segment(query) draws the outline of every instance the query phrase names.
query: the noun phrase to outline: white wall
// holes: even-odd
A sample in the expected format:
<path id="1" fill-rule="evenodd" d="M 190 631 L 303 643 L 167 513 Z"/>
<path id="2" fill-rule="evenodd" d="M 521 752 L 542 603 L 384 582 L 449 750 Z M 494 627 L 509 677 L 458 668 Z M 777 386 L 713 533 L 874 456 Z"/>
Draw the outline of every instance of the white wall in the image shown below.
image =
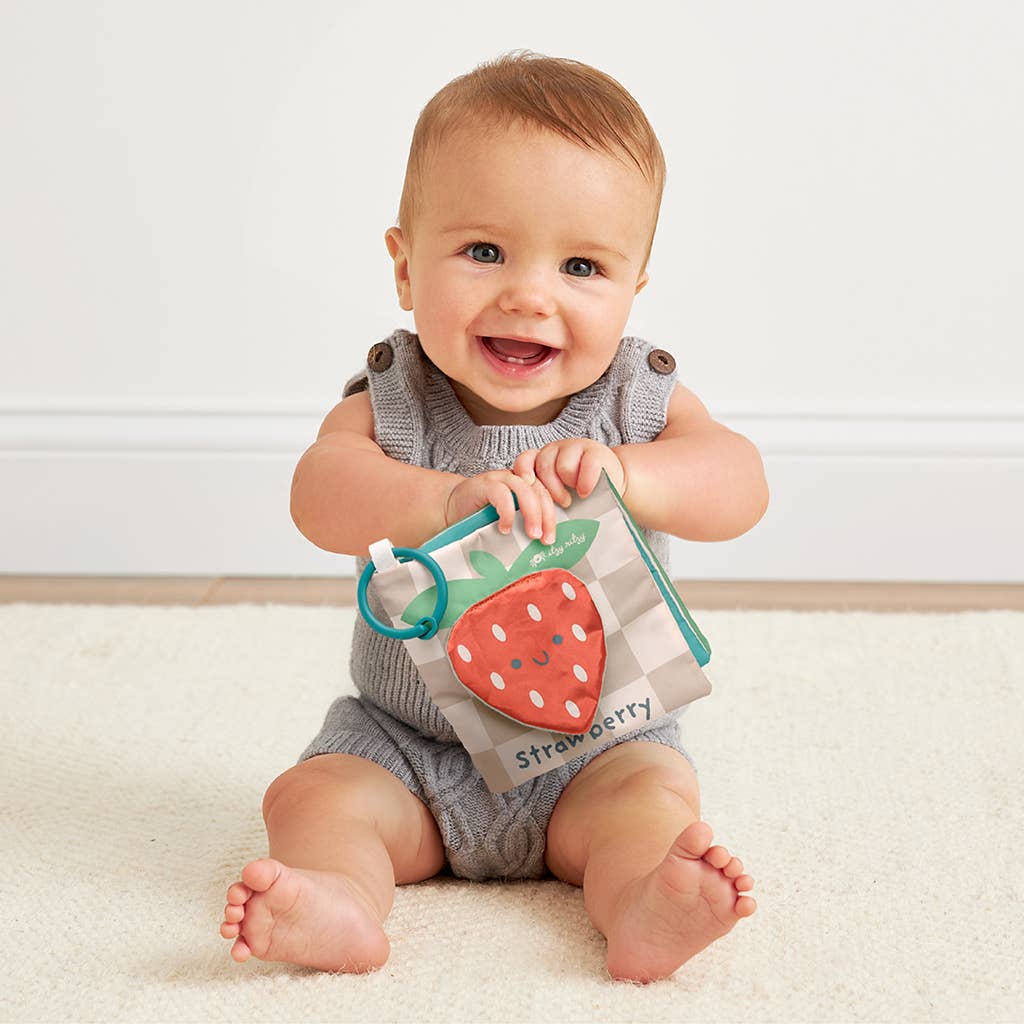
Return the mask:
<path id="1" fill-rule="evenodd" d="M 412 319 L 397 310 L 382 233 L 395 216 L 410 132 L 421 105 L 446 81 L 482 60 L 518 46 L 583 59 L 616 75 L 644 105 L 665 147 L 670 172 L 648 289 L 637 299 L 631 329 L 673 351 L 687 381 L 719 416 L 762 444 L 773 489 L 773 508 L 757 531 L 730 545 L 677 545 L 675 568 L 683 575 L 724 578 L 1024 580 L 1019 527 L 1024 500 L 1024 261 L 1022 7 L 1012 2 L 772 2 L 556 4 L 527 0 L 502 8 L 465 2 L 185 2 L 9 0 L 0 7 L 0 344 L 0 572 L 303 574 L 348 571 L 350 561 L 316 551 L 295 532 L 288 516 L 288 485 L 293 464 L 371 343 Z"/>

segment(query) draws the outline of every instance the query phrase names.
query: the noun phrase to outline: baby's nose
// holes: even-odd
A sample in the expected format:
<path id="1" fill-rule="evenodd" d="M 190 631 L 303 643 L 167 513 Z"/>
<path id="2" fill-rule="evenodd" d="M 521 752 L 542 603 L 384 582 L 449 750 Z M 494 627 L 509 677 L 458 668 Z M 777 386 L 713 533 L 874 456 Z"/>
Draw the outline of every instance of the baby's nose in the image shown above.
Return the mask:
<path id="1" fill-rule="evenodd" d="M 556 309 L 551 287 L 546 276 L 540 272 L 524 272 L 506 277 L 498 301 L 499 306 L 503 312 L 525 316 L 546 317 L 553 315 Z"/>

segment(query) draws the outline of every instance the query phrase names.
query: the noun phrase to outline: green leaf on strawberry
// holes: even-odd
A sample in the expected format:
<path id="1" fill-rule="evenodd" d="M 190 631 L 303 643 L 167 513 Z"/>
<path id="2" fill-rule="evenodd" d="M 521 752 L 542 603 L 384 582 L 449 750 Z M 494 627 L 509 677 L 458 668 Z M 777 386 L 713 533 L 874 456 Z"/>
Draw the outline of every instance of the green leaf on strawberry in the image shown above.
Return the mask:
<path id="1" fill-rule="evenodd" d="M 494 555 L 482 550 L 472 550 L 469 555 L 469 560 L 473 568 L 483 579 L 488 580 L 492 579 L 497 580 L 499 587 L 507 576 L 507 570 L 500 560 Z"/>
<path id="2" fill-rule="evenodd" d="M 449 584 L 448 603 L 446 611 L 439 625 L 440 629 L 449 628 L 468 607 L 492 593 L 496 588 L 486 579 L 453 580 Z M 436 606 L 438 588 L 434 586 L 420 593 L 407 607 L 402 616 L 404 622 L 414 625 L 424 617 L 432 614 Z"/>
<path id="3" fill-rule="evenodd" d="M 556 537 L 553 544 L 544 544 L 537 539 L 528 544 L 508 569 L 491 553 L 477 549 L 469 552 L 469 561 L 480 578 L 452 580 L 448 583 L 449 593 L 447 609 L 439 625 L 439 629 L 450 628 L 474 604 L 511 583 L 541 569 L 569 569 L 582 559 L 593 543 L 600 528 L 600 523 L 595 520 L 574 519 L 559 523 L 556 528 Z M 414 625 L 433 612 L 436 605 L 437 587 L 433 586 L 417 595 L 403 613 L 402 621 Z"/>

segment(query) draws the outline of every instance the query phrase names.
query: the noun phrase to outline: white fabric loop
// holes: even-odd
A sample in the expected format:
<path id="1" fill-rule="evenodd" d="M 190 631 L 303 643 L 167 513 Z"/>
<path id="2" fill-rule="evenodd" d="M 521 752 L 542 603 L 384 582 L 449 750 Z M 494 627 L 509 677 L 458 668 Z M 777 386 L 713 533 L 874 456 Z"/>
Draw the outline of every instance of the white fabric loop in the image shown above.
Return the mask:
<path id="1" fill-rule="evenodd" d="M 395 567 L 399 564 L 393 553 L 393 548 L 389 539 L 384 538 L 369 545 L 369 554 L 377 572 L 383 573 Z"/>

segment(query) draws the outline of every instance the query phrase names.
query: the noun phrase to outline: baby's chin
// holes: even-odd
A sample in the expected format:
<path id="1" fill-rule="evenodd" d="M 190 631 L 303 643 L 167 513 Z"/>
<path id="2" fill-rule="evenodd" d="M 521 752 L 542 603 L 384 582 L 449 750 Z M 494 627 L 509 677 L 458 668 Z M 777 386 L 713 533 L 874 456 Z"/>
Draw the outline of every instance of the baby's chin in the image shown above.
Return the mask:
<path id="1" fill-rule="evenodd" d="M 477 426 L 529 425 L 539 426 L 550 422 L 557 418 L 568 402 L 568 397 L 557 397 L 543 401 L 539 406 L 524 393 L 517 402 L 514 396 L 505 395 L 485 397 L 464 384 L 451 378 L 453 390 L 463 407 Z"/>

